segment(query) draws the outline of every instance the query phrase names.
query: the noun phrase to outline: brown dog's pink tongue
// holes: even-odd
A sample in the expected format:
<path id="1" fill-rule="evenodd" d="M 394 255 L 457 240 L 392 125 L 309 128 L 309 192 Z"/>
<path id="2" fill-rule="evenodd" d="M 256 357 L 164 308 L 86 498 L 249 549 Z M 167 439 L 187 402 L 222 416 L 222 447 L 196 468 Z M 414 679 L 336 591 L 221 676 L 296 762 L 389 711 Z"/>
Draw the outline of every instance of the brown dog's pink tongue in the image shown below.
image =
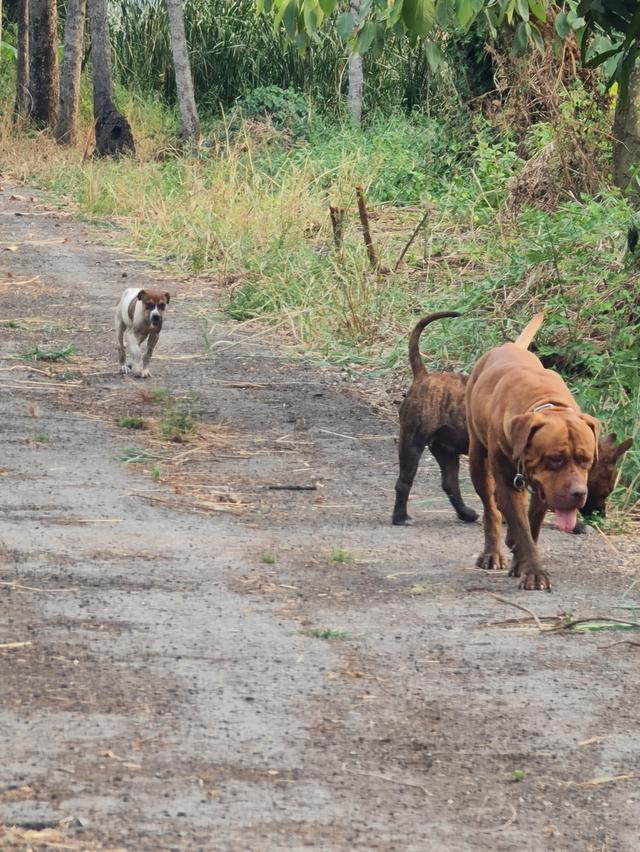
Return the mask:
<path id="1" fill-rule="evenodd" d="M 555 509 L 556 522 L 559 529 L 565 532 L 571 532 L 575 528 L 577 521 L 577 510 L 575 508 L 567 510 Z"/>

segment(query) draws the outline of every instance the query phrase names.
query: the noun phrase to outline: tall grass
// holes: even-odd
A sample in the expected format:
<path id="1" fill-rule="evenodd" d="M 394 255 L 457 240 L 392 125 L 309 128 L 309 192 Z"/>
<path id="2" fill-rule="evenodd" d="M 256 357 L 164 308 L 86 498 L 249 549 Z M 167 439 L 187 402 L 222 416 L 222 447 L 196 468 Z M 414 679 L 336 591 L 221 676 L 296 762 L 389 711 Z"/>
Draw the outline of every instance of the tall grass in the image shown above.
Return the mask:
<path id="1" fill-rule="evenodd" d="M 275 85 L 305 93 L 320 110 L 336 113 L 342 111 L 346 87 L 346 48 L 331 26 L 322 32 L 312 50 L 302 54 L 286 40 L 282 32 L 274 33 L 271 20 L 267 15 L 256 16 L 254 0 L 186 0 L 184 5 L 186 33 L 190 49 L 196 99 L 203 114 L 217 114 L 221 105 L 226 108 L 258 86 Z M 112 33 L 116 74 L 123 84 L 136 87 L 142 92 L 158 92 L 171 104 L 176 97 L 166 10 L 164 0 L 117 0 L 114 9 Z M 391 39 L 381 57 L 365 57 L 365 106 L 368 111 L 382 110 L 403 105 L 409 109 L 423 101 L 434 84 L 430 77 L 423 44 L 408 45 L 405 40 Z"/>

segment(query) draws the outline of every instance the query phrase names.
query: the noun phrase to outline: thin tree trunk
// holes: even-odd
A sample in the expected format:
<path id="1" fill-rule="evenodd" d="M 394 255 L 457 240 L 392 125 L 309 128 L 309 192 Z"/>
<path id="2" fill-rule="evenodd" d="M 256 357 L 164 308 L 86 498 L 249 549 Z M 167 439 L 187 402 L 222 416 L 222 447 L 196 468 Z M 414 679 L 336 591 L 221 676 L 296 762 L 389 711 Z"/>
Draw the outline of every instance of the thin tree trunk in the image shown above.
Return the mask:
<path id="1" fill-rule="evenodd" d="M 16 87 L 16 97 L 14 107 L 14 122 L 20 122 L 28 116 L 30 100 L 29 89 L 29 7 L 28 0 L 17 0 L 17 54 Z"/>
<path id="2" fill-rule="evenodd" d="M 200 132 L 198 115 L 195 101 L 192 76 L 185 32 L 182 0 L 166 0 L 172 43 L 172 49 L 178 102 L 181 116 L 182 132 L 183 138 L 193 140 L 196 145 L 200 143 Z"/>
<path id="3" fill-rule="evenodd" d="M 361 55 L 350 52 L 348 59 L 348 92 L 347 96 L 348 106 L 354 125 L 358 127 L 361 125 L 362 111 L 363 79 L 363 64 Z M 360 8 L 360 0 L 350 0 L 350 9 L 354 19 L 357 18 Z"/>
<path id="4" fill-rule="evenodd" d="M 63 144 L 74 144 L 77 140 L 77 117 L 79 104 L 81 67 L 83 54 L 84 33 L 86 6 L 86 0 L 68 0 L 66 22 L 64 36 L 64 53 L 61 70 L 60 85 L 59 115 L 55 132 L 56 140 Z"/>
<path id="5" fill-rule="evenodd" d="M 640 160 L 640 66 L 636 66 L 630 76 L 628 88 L 628 96 L 623 103 L 619 97 L 616 105 L 613 129 L 614 142 L 613 149 L 613 176 L 615 185 L 624 191 L 628 190 L 629 199 L 636 203 L 640 200 L 640 189 L 635 182 L 630 186 L 633 168 Z"/>
<path id="6" fill-rule="evenodd" d="M 29 0 L 29 88 L 31 99 L 30 116 L 38 123 L 52 127 L 56 125 L 59 91 L 59 79 L 57 55 L 57 13 L 56 0 Z"/>
<path id="7" fill-rule="evenodd" d="M 107 0 L 88 0 L 92 49 L 93 87 L 93 98 L 96 142 L 96 155 L 101 156 L 118 156 L 124 153 L 135 154 L 135 147 L 130 125 L 124 116 L 117 111 L 113 102 L 112 74 L 111 69 L 111 47 L 109 33 L 107 10 Z"/>

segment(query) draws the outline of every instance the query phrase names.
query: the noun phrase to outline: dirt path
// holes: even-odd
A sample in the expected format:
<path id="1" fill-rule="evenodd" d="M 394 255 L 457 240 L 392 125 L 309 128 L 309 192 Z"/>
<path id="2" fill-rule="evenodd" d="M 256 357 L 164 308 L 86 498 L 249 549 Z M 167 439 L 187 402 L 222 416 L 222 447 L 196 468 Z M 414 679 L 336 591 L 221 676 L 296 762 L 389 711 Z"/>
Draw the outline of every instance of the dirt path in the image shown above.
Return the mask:
<path id="1" fill-rule="evenodd" d="M 531 625 L 509 630 L 494 623 L 528 615 L 491 597 L 490 591 L 543 615 L 626 615 L 614 606 L 638 600 L 638 541 L 572 537 L 547 527 L 541 546 L 556 585 L 553 595 L 519 593 L 509 578 L 470 570 L 482 531 L 455 521 L 438 487 L 432 463 L 423 467 L 413 500 L 415 526 L 396 530 L 389 525 L 395 469 L 394 426 L 356 398 L 337 372 L 296 364 L 253 331 L 212 320 L 217 298 L 206 282 L 166 282 L 174 296 L 148 382 L 116 375 L 112 309 L 123 286 L 149 284 L 161 277 L 103 243 L 107 234 L 26 199 L 12 201 L 7 187 L 0 195 L 0 252 L 2 435 L 0 525 L 0 846 L 91 849 L 340 850 L 636 850 L 640 801 L 639 648 L 613 644 L 625 634 L 541 635 Z M 198 415 L 198 430 L 180 445 L 157 438 L 157 425 L 184 425 L 177 415 L 190 408 Z M 68 365 L 24 361 L 26 350 L 72 346 L 78 351 Z M 115 425 L 121 415 L 141 417 L 155 428 L 139 434 Z M 271 490 L 272 485 L 315 486 L 315 490 Z"/>

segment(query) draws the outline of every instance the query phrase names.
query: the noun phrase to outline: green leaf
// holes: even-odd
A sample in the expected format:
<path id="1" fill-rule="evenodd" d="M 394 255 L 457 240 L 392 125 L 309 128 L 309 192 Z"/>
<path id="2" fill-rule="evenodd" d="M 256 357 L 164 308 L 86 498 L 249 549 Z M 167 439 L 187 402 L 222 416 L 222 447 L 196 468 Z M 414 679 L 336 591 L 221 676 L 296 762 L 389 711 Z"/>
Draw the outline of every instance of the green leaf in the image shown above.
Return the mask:
<path id="1" fill-rule="evenodd" d="M 530 30 L 532 39 L 536 49 L 541 53 L 544 53 L 545 47 L 543 38 L 537 26 L 530 24 Z"/>
<path id="2" fill-rule="evenodd" d="M 313 38 L 317 36 L 317 27 L 320 22 L 315 8 L 310 8 L 308 2 L 305 2 L 303 14 L 304 25 L 307 33 Z"/>
<path id="3" fill-rule="evenodd" d="M 529 5 L 528 0 L 516 0 L 516 8 L 519 15 L 523 21 L 528 21 L 530 16 Z"/>
<path id="4" fill-rule="evenodd" d="M 546 7 L 544 3 L 539 0 L 529 0 L 529 6 L 530 10 L 537 19 L 541 22 L 546 22 Z"/>
<path id="5" fill-rule="evenodd" d="M 7 60 L 12 61 L 17 61 L 18 52 L 16 48 L 12 45 L 4 41 L 0 41 L 0 57 Z"/>
<path id="6" fill-rule="evenodd" d="M 445 56 L 437 43 L 428 40 L 425 44 L 425 51 L 428 64 L 432 73 L 436 73 L 445 62 Z"/>
<path id="7" fill-rule="evenodd" d="M 283 22 L 288 36 L 292 39 L 294 38 L 298 30 L 298 17 L 296 3 L 291 1 L 286 7 L 283 18 Z"/>
<path id="8" fill-rule="evenodd" d="M 561 39 L 566 39 L 571 31 L 571 28 L 567 20 L 567 15 L 564 13 L 559 13 L 555 19 L 554 25 L 556 32 Z"/>
<path id="9" fill-rule="evenodd" d="M 402 18 L 410 35 L 417 36 L 424 36 L 429 32 L 433 25 L 435 18 L 435 12 L 433 4 L 430 0 L 404 0 L 403 7 Z"/>
<path id="10" fill-rule="evenodd" d="M 520 56 L 525 54 L 529 46 L 529 23 L 522 21 L 517 24 L 515 31 L 512 47 L 513 55 Z"/>
<path id="11" fill-rule="evenodd" d="M 368 21 L 362 28 L 359 33 L 356 42 L 356 51 L 363 54 L 368 51 L 376 36 L 377 26 L 374 22 Z"/>
<path id="12" fill-rule="evenodd" d="M 319 5 L 323 12 L 325 16 L 330 16 L 334 11 L 336 6 L 337 0 L 319 0 Z"/>
<path id="13" fill-rule="evenodd" d="M 474 12 L 471 0 L 457 0 L 456 21 L 461 28 L 466 29 L 472 21 L 474 17 Z"/>
<path id="14" fill-rule="evenodd" d="M 446 0 L 437 0 L 435 8 L 437 25 L 446 30 L 450 25 L 451 14 L 451 4 Z"/>
<path id="15" fill-rule="evenodd" d="M 336 29 L 339 36 L 346 40 L 352 36 L 355 26 L 354 18 L 350 12 L 346 12 L 339 16 L 336 21 Z"/>

